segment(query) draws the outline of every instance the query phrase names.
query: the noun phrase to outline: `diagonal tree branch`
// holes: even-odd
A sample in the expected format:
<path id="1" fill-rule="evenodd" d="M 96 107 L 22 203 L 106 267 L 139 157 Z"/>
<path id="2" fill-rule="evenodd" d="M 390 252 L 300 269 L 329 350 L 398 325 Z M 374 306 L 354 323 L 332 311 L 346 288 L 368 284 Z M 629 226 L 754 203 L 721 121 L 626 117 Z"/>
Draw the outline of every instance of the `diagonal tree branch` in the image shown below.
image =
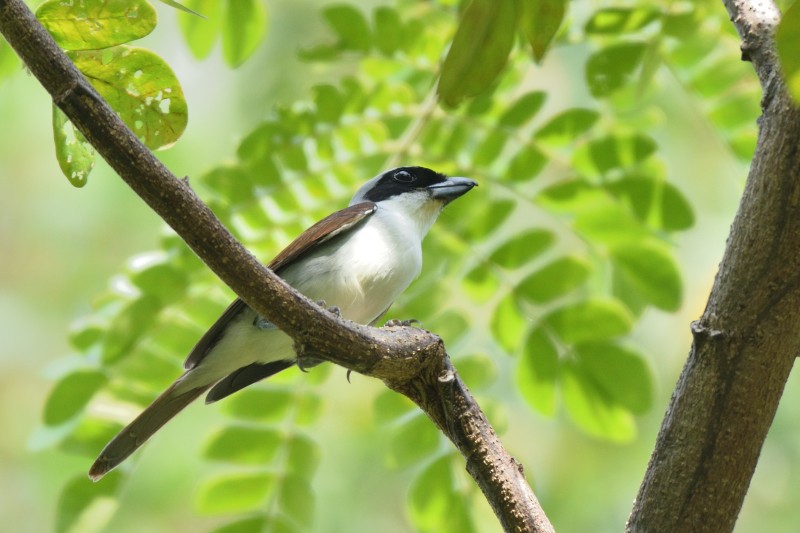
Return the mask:
<path id="1" fill-rule="evenodd" d="M 773 38 L 781 15 L 772 0 L 725 0 L 726 7 L 743 40 L 743 59 L 752 61 L 764 92 L 758 142 L 748 179 L 707 306 L 701 318 L 692 325 L 693 345 L 663 421 L 651 459 L 627 525 L 627 532 L 732 531 L 756 466 L 759 455 L 796 356 L 800 351 L 800 186 L 800 111 L 790 98 L 780 74 Z"/>
<path id="2" fill-rule="evenodd" d="M 325 311 L 295 291 L 259 262 L 228 232 L 205 204 L 197 198 L 186 181 L 177 179 L 131 132 L 60 49 L 21 0 L 0 0 L 0 31 L 66 115 L 118 174 L 191 248 L 224 282 L 252 308 L 292 337 L 299 354 L 308 353 L 366 375 L 382 379 L 389 387 L 410 397 L 454 443 L 467 461 L 467 468 L 486 496 L 506 531 L 551 532 L 552 528 L 525 478 L 521 467 L 506 451 L 477 404 L 451 364 L 441 339 L 429 332 L 411 328 L 371 328 L 343 320 Z"/>

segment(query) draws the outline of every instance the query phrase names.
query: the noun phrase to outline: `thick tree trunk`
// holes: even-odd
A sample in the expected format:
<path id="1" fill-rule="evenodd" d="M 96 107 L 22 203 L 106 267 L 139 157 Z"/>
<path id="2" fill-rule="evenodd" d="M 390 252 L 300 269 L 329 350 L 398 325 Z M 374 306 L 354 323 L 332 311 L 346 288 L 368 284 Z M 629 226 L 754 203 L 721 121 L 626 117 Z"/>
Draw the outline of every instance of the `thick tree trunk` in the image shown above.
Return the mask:
<path id="1" fill-rule="evenodd" d="M 740 1 L 726 3 L 743 40 L 743 58 L 752 61 L 765 91 L 758 143 L 744 192 L 705 312 L 692 326 L 694 342 L 664 420 L 627 527 L 630 532 L 732 531 L 756 466 L 757 460 L 800 346 L 800 110 L 791 99 L 780 77 L 772 38 L 780 16 L 772 1 Z"/>

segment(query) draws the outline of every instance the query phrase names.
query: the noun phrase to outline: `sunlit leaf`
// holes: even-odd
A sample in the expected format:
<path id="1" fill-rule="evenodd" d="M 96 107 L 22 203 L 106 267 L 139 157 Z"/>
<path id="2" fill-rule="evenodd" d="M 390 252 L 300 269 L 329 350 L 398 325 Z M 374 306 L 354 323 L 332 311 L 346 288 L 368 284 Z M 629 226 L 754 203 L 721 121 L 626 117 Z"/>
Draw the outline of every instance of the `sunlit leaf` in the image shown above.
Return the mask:
<path id="1" fill-rule="evenodd" d="M 267 20 L 267 13 L 263 2 L 256 0 L 228 0 L 223 10 L 221 28 L 223 57 L 230 67 L 238 67 L 252 55 L 266 34 Z"/>
<path id="2" fill-rule="evenodd" d="M 380 6 L 375 9 L 374 14 L 375 32 L 374 34 L 376 47 L 383 53 L 388 55 L 393 53 L 403 46 L 406 33 L 402 22 L 396 9 L 389 6 Z"/>
<path id="3" fill-rule="evenodd" d="M 251 464 L 255 465 L 268 463 L 273 460 L 279 448 L 283 442 L 283 437 L 277 430 L 267 427 L 229 426 L 215 433 L 205 446 L 204 455 L 211 460 L 224 461 L 239 464 Z"/>
<path id="4" fill-rule="evenodd" d="M 634 134 L 632 135 L 610 135 L 594 139 L 577 150 L 574 159 L 578 168 L 589 167 L 596 172 L 604 174 L 614 169 L 628 169 L 650 157 L 658 149 L 654 139 L 642 134 Z"/>
<path id="5" fill-rule="evenodd" d="M 537 141 L 558 146 L 568 144 L 587 131 L 596 123 L 599 118 L 599 113 L 593 110 L 578 108 L 573 108 L 558 114 L 537 131 L 534 137 Z"/>
<path id="6" fill-rule="evenodd" d="M 464 382 L 468 385 L 471 390 L 480 390 L 490 385 L 497 377 L 498 371 L 494 362 L 488 356 L 477 354 L 459 358 L 456 362 L 456 367 Z"/>
<path id="7" fill-rule="evenodd" d="M 499 286 L 499 282 L 492 270 L 486 265 L 481 264 L 470 270 L 462 280 L 462 285 L 466 294 L 475 301 L 485 301 L 492 297 L 497 291 Z"/>
<path id="8" fill-rule="evenodd" d="M 145 49 L 120 46 L 104 50 L 71 52 L 70 56 L 100 94 L 120 116 L 126 124 L 149 148 L 154 149 L 170 145 L 178 139 L 185 129 L 188 118 L 187 106 L 181 86 L 171 69 L 159 56 Z"/>
<path id="9" fill-rule="evenodd" d="M 503 176 L 510 181 L 523 181 L 531 179 L 537 176 L 544 168 L 548 161 L 547 156 L 540 150 L 532 145 L 524 145 L 509 161 L 508 167 Z"/>
<path id="10" fill-rule="evenodd" d="M 556 260 L 527 276 L 517 287 L 517 293 L 522 298 L 538 304 L 546 303 L 562 296 L 572 291 L 581 285 L 588 277 L 591 271 L 589 263 L 583 259 L 572 256 L 568 256 Z"/>
<path id="11" fill-rule="evenodd" d="M 385 424 L 394 421 L 415 409 L 413 402 L 403 395 L 387 389 L 383 391 L 375 398 L 374 409 L 374 416 L 376 421 L 380 424 Z"/>
<path id="12" fill-rule="evenodd" d="M 800 102 L 800 43 L 797 37 L 800 33 L 800 2 L 794 1 L 782 15 L 775 39 L 781 66 L 781 70 L 789 90 L 796 102 Z"/>
<path id="13" fill-rule="evenodd" d="M 109 364 L 127 356 L 133 347 L 157 320 L 162 304 L 157 297 L 150 295 L 145 295 L 128 304 L 116 317 L 108 329 L 103 342 L 102 359 L 104 363 Z"/>
<path id="14" fill-rule="evenodd" d="M 16 72 L 20 71 L 20 62 L 18 57 L 12 48 L 4 39 L 0 39 L 0 83 L 2 81 Z"/>
<path id="15" fill-rule="evenodd" d="M 65 2 L 61 0 L 47 0 L 36 9 L 36 16 L 42 24 L 51 34 L 60 47 L 69 50 L 84 50 L 108 48 L 142 38 L 152 32 L 157 22 L 156 10 L 146 0 L 84 0 L 77 2 Z"/>
<path id="16" fill-rule="evenodd" d="M 363 52 L 368 51 L 372 43 L 372 38 L 369 25 L 361 10 L 351 5 L 345 4 L 336 4 L 325 8 L 323 12 L 324 18 L 336 34 L 338 38 L 338 46 L 346 50 L 353 50 Z"/>
<path id="17" fill-rule="evenodd" d="M 280 509 L 299 524 L 307 528 L 313 524 L 314 512 L 313 514 L 315 500 L 313 491 L 307 480 L 301 477 L 290 475 L 282 480 L 279 496 Z"/>
<path id="18" fill-rule="evenodd" d="M 287 390 L 249 387 L 238 392 L 220 403 L 221 409 L 230 416 L 243 420 L 262 422 L 275 422 L 284 418 L 289 409 L 293 408 L 293 400 L 294 394 Z"/>
<path id="19" fill-rule="evenodd" d="M 105 476 L 102 483 L 88 483 L 85 475 L 79 475 L 69 480 L 62 489 L 59 498 L 56 513 L 55 532 L 60 533 L 65 533 L 78 531 L 87 532 L 101 531 L 113 516 L 119 504 L 116 496 L 119 486 L 121 477 L 118 473 L 112 472 Z"/>
<path id="20" fill-rule="evenodd" d="M 264 531 L 267 520 L 264 516 L 255 516 L 230 523 L 214 529 L 212 533 L 260 533 Z"/>
<path id="21" fill-rule="evenodd" d="M 596 244 L 616 245 L 621 243 L 625 243 L 647 237 L 648 233 L 643 224 L 636 219 L 630 211 L 623 206 L 604 197 L 598 197 L 595 202 L 584 205 L 575 219 L 574 226 L 577 231 Z"/>
<path id="22" fill-rule="evenodd" d="M 78 424 L 64 440 L 60 443 L 60 447 L 64 452 L 88 458 L 92 458 L 96 457 L 98 453 L 122 428 L 121 424 L 117 422 L 108 420 L 89 417 L 84 417 L 79 420 Z"/>
<path id="23" fill-rule="evenodd" d="M 613 44 L 593 54 L 586 63 L 586 76 L 590 91 L 593 96 L 600 98 L 608 96 L 630 82 L 644 55 L 646 44 L 639 42 L 626 42 Z"/>
<path id="24" fill-rule="evenodd" d="M 493 0 L 471 0 L 463 12 L 453 41 L 444 62 L 438 87 L 439 95 L 448 106 L 455 106 L 466 97 L 476 96 L 489 88 L 506 64 L 514 41 L 514 32 L 508 30 L 515 26 L 518 15 L 518 2 L 497 2 Z"/>
<path id="25" fill-rule="evenodd" d="M 650 409 L 652 402 L 653 387 L 651 374 L 642 356 L 634 351 L 609 343 L 590 343 L 577 345 L 575 349 L 578 363 L 586 372 L 587 377 L 591 378 L 597 387 L 599 392 L 603 393 L 608 400 L 619 405 L 635 414 L 644 414 Z"/>
<path id="26" fill-rule="evenodd" d="M 511 269 L 518 268 L 530 262 L 536 257 L 551 247 L 555 241 L 555 236 L 551 231 L 544 229 L 537 228 L 522 232 L 512 237 L 491 253 L 489 260 L 502 267 Z"/>
<path id="27" fill-rule="evenodd" d="M 398 427 L 394 429 L 386 459 L 389 466 L 393 468 L 404 468 L 410 466 L 431 455 L 440 447 L 439 433 L 430 420 L 422 414 L 418 414 Z"/>
<path id="28" fill-rule="evenodd" d="M 564 19 L 567 6 L 567 0 L 523 0 L 523 14 L 522 27 L 526 37 L 532 48 L 534 58 L 537 63 L 541 62 L 546 54 Z"/>
<path id="29" fill-rule="evenodd" d="M 67 118 L 61 110 L 53 105 L 53 128 L 56 156 L 60 169 L 74 187 L 83 187 L 87 182 L 88 176 L 94 166 L 95 158 L 95 150 Z"/>
<path id="30" fill-rule="evenodd" d="M 591 435 L 617 442 L 628 442 L 634 438 L 636 434 L 635 422 L 631 413 L 616 403 L 610 402 L 604 391 L 600 388 L 586 369 L 575 363 L 568 363 L 562 366 L 561 379 L 561 388 L 566 409 L 572 420 L 585 431 Z"/>
<path id="31" fill-rule="evenodd" d="M 206 17 L 188 16 L 178 16 L 178 22 L 185 40 L 195 58 L 202 59 L 210 54 L 221 32 L 221 8 L 223 3 L 218 0 L 185 0 L 184 5 L 197 13 L 202 13 Z"/>
<path id="32" fill-rule="evenodd" d="M 515 353 L 522 346 L 522 338 L 528 325 L 528 321 L 519 306 L 515 298 L 513 293 L 509 293 L 500 301 L 495 309 L 490 322 L 490 328 L 494 338 L 507 353 L 511 354 Z"/>
<path id="33" fill-rule="evenodd" d="M 452 460 L 449 456 L 445 456 L 431 463 L 413 482 L 410 492 L 410 502 L 411 520 L 417 530 L 426 533 L 473 533 L 475 529 L 466 503 L 468 499 L 465 495 L 456 492 L 453 481 Z"/>
<path id="34" fill-rule="evenodd" d="M 585 26 L 585 31 L 590 34 L 601 34 L 616 35 L 638 31 L 648 25 L 659 17 L 659 12 L 649 7 L 640 7 L 636 8 L 626 7 L 612 7 L 608 8 L 602 8 L 594 13 Z"/>
<path id="35" fill-rule="evenodd" d="M 646 301 L 661 309 L 668 311 L 674 311 L 679 308 L 682 297 L 682 285 L 679 271 L 674 258 L 665 245 L 653 240 L 646 240 L 614 246 L 611 250 L 611 256 L 613 261 L 639 290 Z"/>
<path id="36" fill-rule="evenodd" d="M 554 416 L 556 406 L 555 395 L 559 369 L 559 358 L 557 349 L 545 331 L 541 327 L 532 331 L 525 341 L 525 345 L 517 367 L 516 378 L 517 387 L 525 400 L 538 411 L 545 415 Z"/>
<path id="37" fill-rule="evenodd" d="M 293 475 L 300 476 L 305 479 L 310 479 L 313 475 L 317 468 L 320 460 L 320 453 L 318 444 L 307 436 L 296 432 L 286 443 L 286 448 L 288 452 L 287 463 L 287 470 L 292 472 Z"/>
<path id="38" fill-rule="evenodd" d="M 522 126 L 533 118 L 541 108 L 546 99 L 546 93 L 539 91 L 524 94 L 513 103 L 508 108 L 501 116 L 498 121 L 498 125 L 514 128 L 518 128 Z"/>
<path id="39" fill-rule="evenodd" d="M 607 186 L 615 195 L 626 201 L 638 218 L 644 222 L 651 222 L 667 231 L 676 231 L 688 229 L 694 225 L 694 215 L 692 209 L 684 195 L 673 185 L 661 179 L 654 179 L 647 176 L 635 176 L 621 179 Z"/>
<path id="40" fill-rule="evenodd" d="M 259 509 L 273 490 L 276 483 L 274 474 L 263 472 L 255 473 L 230 473 L 216 476 L 204 482 L 198 490 L 197 499 L 197 509 L 205 514 L 241 513 Z"/>
<path id="41" fill-rule="evenodd" d="M 609 299 L 591 299 L 584 301 L 566 305 L 552 312 L 545 318 L 546 322 L 559 337 L 566 343 L 575 343 L 599 340 L 607 340 L 629 333 L 633 324 L 632 317 L 626 308 L 617 300 Z"/>
<path id="42" fill-rule="evenodd" d="M 57 425 L 67 421 L 82 411 L 88 402 L 94 395 L 107 381 L 105 374 L 96 370 L 78 370 L 62 378 L 51 391 L 45 405 L 43 418 L 46 425 Z"/>

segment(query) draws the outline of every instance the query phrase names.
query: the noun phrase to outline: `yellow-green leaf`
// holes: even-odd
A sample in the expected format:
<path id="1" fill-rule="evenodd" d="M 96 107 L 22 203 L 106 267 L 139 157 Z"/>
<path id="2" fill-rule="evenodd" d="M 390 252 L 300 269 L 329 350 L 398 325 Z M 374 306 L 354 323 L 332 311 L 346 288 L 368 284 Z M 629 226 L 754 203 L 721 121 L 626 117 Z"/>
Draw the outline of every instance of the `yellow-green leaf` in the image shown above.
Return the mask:
<path id="1" fill-rule="evenodd" d="M 233 67 L 238 67 L 251 56 L 266 34 L 267 18 L 267 13 L 263 2 L 256 0 L 228 0 L 223 13 L 222 32 L 222 42 L 223 56 L 228 64 Z"/>
<path id="2" fill-rule="evenodd" d="M 789 90 L 796 102 L 800 102 L 800 41 L 798 37 L 800 33 L 800 2 L 795 1 L 784 13 L 776 34 L 776 44 L 783 73 Z"/>
<path id="3" fill-rule="evenodd" d="M 90 173 L 94 166 L 95 158 L 95 151 L 59 108 L 53 105 L 53 130 L 56 156 L 60 169 L 74 187 L 82 187 L 86 184 Z"/>
<path id="4" fill-rule="evenodd" d="M 151 149 L 165 147 L 174 143 L 184 131 L 188 120 L 188 111 L 182 88 L 170 67 L 157 54 L 145 49 L 124 46 L 120 46 L 100 51 L 79 51 L 70 53 L 71 58 L 100 94 L 120 116 L 129 128 Z"/>
<path id="5" fill-rule="evenodd" d="M 106 48 L 126 43 L 143 37 L 151 33 L 157 24 L 157 15 L 155 9 L 145 0 L 86 0 L 67 2 L 60 0 L 48 0 L 40 5 L 36 12 L 36 16 L 61 47 L 67 50 L 85 50 Z"/>

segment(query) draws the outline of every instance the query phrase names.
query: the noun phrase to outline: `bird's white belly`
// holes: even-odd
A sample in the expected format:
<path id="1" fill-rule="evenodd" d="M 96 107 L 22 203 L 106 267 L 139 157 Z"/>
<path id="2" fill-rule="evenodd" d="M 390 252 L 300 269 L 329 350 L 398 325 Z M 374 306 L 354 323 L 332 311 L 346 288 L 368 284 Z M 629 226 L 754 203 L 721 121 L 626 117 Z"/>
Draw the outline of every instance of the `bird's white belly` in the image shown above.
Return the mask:
<path id="1" fill-rule="evenodd" d="M 418 240 L 387 231 L 379 217 L 373 217 L 359 230 L 327 244 L 280 272 L 281 277 L 306 296 L 315 301 L 323 300 L 328 307 L 338 307 L 343 318 L 368 325 L 379 318 L 421 271 L 421 249 Z M 214 382 L 234 371 L 255 362 L 263 363 L 294 358 L 293 341 L 280 330 L 259 328 L 254 324 L 256 313 L 248 308 L 228 325 L 223 336 L 199 366 L 186 375 L 185 387 Z"/>

